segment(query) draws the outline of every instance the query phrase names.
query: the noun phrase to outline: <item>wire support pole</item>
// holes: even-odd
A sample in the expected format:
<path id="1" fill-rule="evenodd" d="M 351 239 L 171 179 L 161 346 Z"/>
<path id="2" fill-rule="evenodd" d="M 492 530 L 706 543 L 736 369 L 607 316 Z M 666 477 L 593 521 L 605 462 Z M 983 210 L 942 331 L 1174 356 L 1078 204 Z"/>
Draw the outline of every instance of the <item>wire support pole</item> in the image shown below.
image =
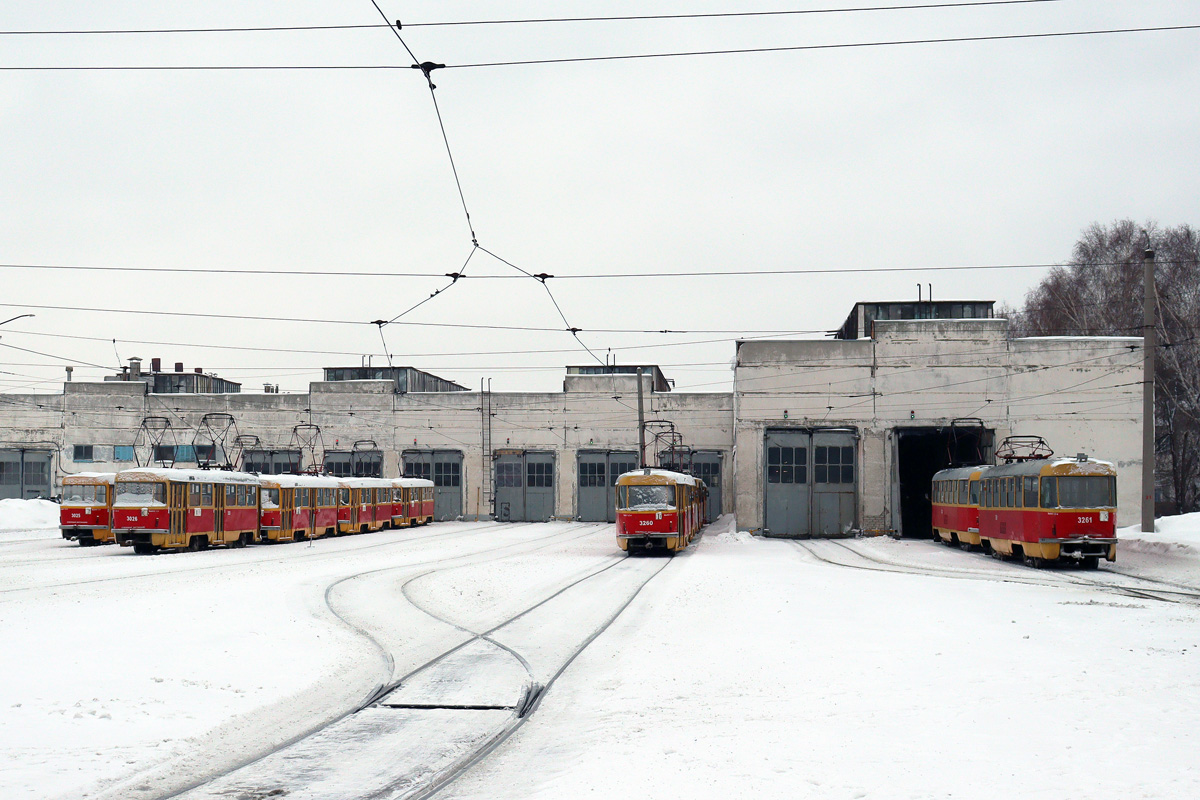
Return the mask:
<path id="1" fill-rule="evenodd" d="M 1157 343 L 1156 318 L 1157 296 L 1155 282 L 1155 251 L 1147 247 L 1143 255 L 1144 281 L 1143 336 L 1143 423 L 1141 496 L 1141 530 L 1147 533 L 1154 532 L 1156 454 L 1155 449 L 1155 380 Z"/>

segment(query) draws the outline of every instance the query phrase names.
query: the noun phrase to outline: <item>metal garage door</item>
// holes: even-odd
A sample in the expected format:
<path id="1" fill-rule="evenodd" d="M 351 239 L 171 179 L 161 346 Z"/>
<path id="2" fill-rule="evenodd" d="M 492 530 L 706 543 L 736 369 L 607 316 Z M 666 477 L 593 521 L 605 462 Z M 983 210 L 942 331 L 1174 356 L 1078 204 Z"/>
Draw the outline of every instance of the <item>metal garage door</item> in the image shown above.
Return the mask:
<path id="1" fill-rule="evenodd" d="M 637 469 L 637 453 L 630 451 L 579 451 L 578 456 L 578 518 L 582 521 L 605 522 L 615 522 L 615 483 L 620 474 Z"/>
<path id="2" fill-rule="evenodd" d="M 793 430 L 767 430 L 764 444 L 764 526 L 768 535 L 797 537 L 842 535 L 855 526 L 857 472 L 855 431 L 841 429 L 823 431 Z"/>
<path id="3" fill-rule="evenodd" d="M 813 434 L 813 464 L 812 477 L 813 503 L 812 536 L 834 536 L 846 534 L 855 524 L 856 492 L 856 436 L 850 431 L 818 431 Z"/>
<path id="4" fill-rule="evenodd" d="M 44 450 L 28 450 L 16 448 L 0 450 L 0 499 L 33 498 L 48 498 L 52 496 L 51 483 L 51 473 L 52 453 Z"/>
<path id="5" fill-rule="evenodd" d="M 709 490 L 707 509 L 706 523 L 711 522 L 722 514 L 721 493 L 722 489 L 721 474 L 723 455 L 720 451 L 697 451 L 693 454 L 692 463 L 692 471 L 695 476 L 703 480 Z"/>
<path id="6" fill-rule="evenodd" d="M 434 482 L 434 516 L 437 521 L 453 520 L 462 516 L 463 452 L 458 450 L 405 450 L 402 454 L 405 477 L 423 478 Z"/>
<path id="7" fill-rule="evenodd" d="M 522 451 L 497 453 L 494 460 L 495 518 L 502 521 L 548 521 L 554 514 L 554 485 L 555 457 L 553 452 Z"/>

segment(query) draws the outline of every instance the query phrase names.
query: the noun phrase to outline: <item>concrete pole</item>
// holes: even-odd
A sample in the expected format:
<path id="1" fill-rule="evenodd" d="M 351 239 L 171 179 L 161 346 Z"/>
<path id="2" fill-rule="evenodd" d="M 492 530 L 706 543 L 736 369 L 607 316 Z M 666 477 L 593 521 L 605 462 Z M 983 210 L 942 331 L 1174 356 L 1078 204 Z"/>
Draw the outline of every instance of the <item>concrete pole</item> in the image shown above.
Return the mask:
<path id="1" fill-rule="evenodd" d="M 1156 330 L 1156 292 L 1154 276 L 1155 251 L 1147 248 L 1144 253 L 1144 306 L 1143 325 L 1144 347 L 1143 400 L 1142 491 L 1141 514 L 1141 531 L 1154 532 L 1155 471 L 1156 462 L 1155 451 L 1155 398 L 1154 389 L 1157 341 Z"/>
<path id="2" fill-rule="evenodd" d="M 637 371 L 638 405 L 638 424 L 639 446 L 639 468 L 646 467 L 645 452 L 645 426 L 643 398 L 643 370 L 640 366 Z"/>

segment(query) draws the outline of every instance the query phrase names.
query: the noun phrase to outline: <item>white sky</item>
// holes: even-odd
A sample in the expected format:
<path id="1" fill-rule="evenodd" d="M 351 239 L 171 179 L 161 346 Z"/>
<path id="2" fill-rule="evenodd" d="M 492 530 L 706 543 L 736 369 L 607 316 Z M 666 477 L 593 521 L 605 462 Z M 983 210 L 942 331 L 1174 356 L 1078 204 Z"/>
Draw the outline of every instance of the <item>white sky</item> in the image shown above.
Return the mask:
<path id="1" fill-rule="evenodd" d="M 448 70 L 433 73 L 442 114 L 480 245 L 533 273 L 571 274 L 1052 263 L 1066 259 L 1082 227 L 1121 218 L 1200 224 L 1196 146 L 1200 138 L 1200 30 L 1084 37 Z M 353 71 L 0 72 L 0 263 L 229 269 L 447 273 L 459 269 L 472 247 L 427 87 L 416 70 Z M 375 326 L 271 321 L 272 316 L 367 321 L 393 317 L 447 282 L 443 279 L 141 274 L 0 268 L 0 319 L 35 312 L 0 329 L 0 345 L 1 391 L 59 391 L 63 365 L 77 359 L 76 380 L 116 371 L 118 354 L 204 367 L 257 392 L 265 381 L 303 392 L 324 366 L 385 362 Z M 622 363 L 660 363 L 680 390 L 727 391 L 735 333 L 668 335 L 588 332 L 600 329 L 774 332 L 835 329 L 856 300 L 916 298 L 916 283 L 932 283 L 935 299 L 992 299 L 1018 305 L 1042 269 L 549 282 L 555 297 L 587 346 Z M 1182 0 L 1063 0 L 1018 6 L 677 21 L 404 28 L 403 37 L 419 58 L 451 65 L 492 61 L 1097 29 L 1200 24 L 1200 8 Z M 0 65 L 409 64 L 393 34 L 379 30 L 99 36 L 1 36 Z M 390 325 L 386 331 L 393 358 L 475 388 L 487 376 L 496 391 L 560 389 L 563 365 L 593 363 L 569 334 Z M 45 1 L 0 7 L 0 30 L 371 24 L 383 21 L 369 2 L 86 3 Z M 380 2 L 389 17 L 411 23 L 449 20 L 846 7 L 850 0 L 731 2 Z M 463 281 L 403 319 L 410 322 L 564 327 L 542 286 L 527 280 Z M 259 315 L 261 322 L 31 309 L 28 304 Z M 477 252 L 467 273 L 512 275 L 513 269 Z M 331 351 L 341 355 L 217 349 L 214 345 Z"/>

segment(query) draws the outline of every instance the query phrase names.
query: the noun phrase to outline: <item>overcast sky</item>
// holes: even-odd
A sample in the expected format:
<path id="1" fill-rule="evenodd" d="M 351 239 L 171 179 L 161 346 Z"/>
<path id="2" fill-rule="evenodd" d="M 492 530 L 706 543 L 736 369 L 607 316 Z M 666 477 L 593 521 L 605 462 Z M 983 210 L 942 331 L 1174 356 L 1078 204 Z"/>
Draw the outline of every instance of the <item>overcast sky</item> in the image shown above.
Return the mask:
<path id="1" fill-rule="evenodd" d="M 551 2 L 379 2 L 418 58 L 447 64 L 432 77 L 478 244 L 527 272 L 557 275 L 920 267 L 918 272 L 764 276 L 549 280 L 548 287 L 580 339 L 601 359 L 660 364 L 679 390 L 728 391 L 735 337 L 836 329 L 857 300 L 916 299 L 917 283 L 932 284 L 935 299 L 992 299 L 1016 306 L 1045 270 L 934 271 L 930 267 L 1064 262 L 1083 227 L 1120 218 L 1200 225 L 1200 30 L 1010 41 L 930 44 L 497 67 L 448 68 L 485 62 L 1200 24 L 1200 7 L 1184 0 L 1064 0 L 1006 6 L 682 20 L 423 27 L 415 23 L 481 19 L 814 9 L 883 4 L 830 0 Z M 471 238 L 429 91 L 419 70 L 0 71 L 0 260 L 2 264 L 370 273 L 379 277 L 146 273 L 0 268 L 0 318 L 35 313 L 0 329 L 0 391 L 60 391 L 64 364 L 76 364 L 75 379 L 97 379 L 131 356 L 202 367 L 259 392 L 266 381 L 299 392 L 327 366 L 387 363 L 375 319 L 391 319 L 449 282 L 444 278 L 389 278 L 386 273 L 454 273 L 472 252 Z M 560 390 L 563 365 L 597 363 L 569 333 L 541 283 L 526 279 L 462 280 L 399 322 L 554 328 L 547 332 L 395 324 L 383 329 L 393 359 L 476 388 L 487 377 L 496 391 Z M 0 36 L 0 66 L 193 65 L 409 65 L 409 55 L 386 27 L 348 30 L 85 36 Z M 6 31 L 372 24 L 383 22 L 370 1 L 43 2 L 0 6 L 0 28 Z M 262 317 L 232 320 L 30 308 L 35 305 L 172 311 Z M 516 270 L 476 250 L 466 274 L 514 276 Z M 684 335 L 603 331 L 684 330 Z"/>

